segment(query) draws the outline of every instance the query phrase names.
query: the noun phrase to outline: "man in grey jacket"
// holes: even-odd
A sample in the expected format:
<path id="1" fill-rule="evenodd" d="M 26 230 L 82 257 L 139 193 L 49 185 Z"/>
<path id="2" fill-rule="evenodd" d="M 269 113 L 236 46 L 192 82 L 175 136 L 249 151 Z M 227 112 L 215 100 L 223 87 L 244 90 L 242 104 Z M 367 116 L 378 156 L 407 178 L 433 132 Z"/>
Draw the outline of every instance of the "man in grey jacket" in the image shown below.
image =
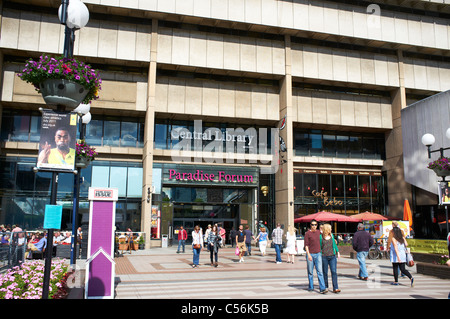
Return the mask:
<path id="1" fill-rule="evenodd" d="M 367 281 L 368 277 L 365 261 L 369 252 L 369 248 L 373 245 L 374 241 L 372 237 L 369 233 L 365 231 L 363 223 L 358 223 L 358 231 L 354 234 L 353 241 L 353 248 L 357 253 L 357 258 L 359 265 L 360 269 L 359 271 L 358 278 Z"/>

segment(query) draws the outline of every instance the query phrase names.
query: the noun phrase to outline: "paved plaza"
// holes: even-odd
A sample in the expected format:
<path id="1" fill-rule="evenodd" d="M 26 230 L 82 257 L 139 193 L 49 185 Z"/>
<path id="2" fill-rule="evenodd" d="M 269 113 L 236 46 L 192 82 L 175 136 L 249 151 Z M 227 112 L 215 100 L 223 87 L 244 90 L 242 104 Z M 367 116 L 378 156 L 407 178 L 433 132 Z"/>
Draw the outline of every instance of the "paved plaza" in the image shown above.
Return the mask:
<path id="1" fill-rule="evenodd" d="M 115 258 L 116 272 L 115 299 L 233 299 L 241 301 L 247 299 L 402 299 L 447 299 L 450 291 L 450 280 L 441 279 L 416 273 L 416 267 L 407 268 L 415 278 L 414 287 L 410 287 L 409 278 L 399 278 L 400 286 L 392 286 L 392 267 L 389 260 L 366 260 L 370 276 L 368 281 L 358 280 L 358 261 L 343 255 L 338 262 L 338 281 L 341 292 L 337 294 L 330 292 L 324 295 L 319 293 L 317 278 L 315 275 L 315 292 L 307 291 L 308 285 L 305 256 L 296 256 L 294 264 L 275 264 L 275 250 L 268 248 L 268 255 L 262 256 L 257 248 L 253 248 L 251 256 L 246 256 L 244 263 L 239 263 L 232 248 L 221 249 L 219 253 L 219 267 L 210 266 L 209 251 L 203 250 L 200 256 L 200 268 L 192 269 L 192 250 L 188 245 L 185 253 L 176 254 L 176 247 L 160 248 L 136 251 L 131 253 L 125 252 L 123 256 Z M 329 290 L 332 290 L 330 273 L 329 278 Z M 285 254 L 282 259 L 286 261 Z"/>

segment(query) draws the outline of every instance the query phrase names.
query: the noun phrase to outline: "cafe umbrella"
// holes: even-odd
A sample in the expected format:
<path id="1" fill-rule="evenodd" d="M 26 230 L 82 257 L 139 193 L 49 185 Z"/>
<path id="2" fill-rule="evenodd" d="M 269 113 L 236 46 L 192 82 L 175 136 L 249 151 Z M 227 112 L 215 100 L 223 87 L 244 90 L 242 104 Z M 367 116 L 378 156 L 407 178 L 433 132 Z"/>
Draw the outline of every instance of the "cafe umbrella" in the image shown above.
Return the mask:
<path id="1" fill-rule="evenodd" d="M 313 220 L 315 220 L 319 222 L 325 222 L 329 221 L 329 222 L 333 221 L 338 222 L 358 222 L 358 220 L 353 219 L 350 217 L 345 215 L 339 214 L 323 211 L 317 213 L 311 214 L 297 218 L 294 221 L 295 223 L 310 222 Z"/>
<path id="2" fill-rule="evenodd" d="M 379 214 L 366 211 L 366 212 L 354 215 L 351 215 L 351 218 L 355 219 L 357 221 L 371 221 L 388 220 L 388 218 L 384 216 Z"/>

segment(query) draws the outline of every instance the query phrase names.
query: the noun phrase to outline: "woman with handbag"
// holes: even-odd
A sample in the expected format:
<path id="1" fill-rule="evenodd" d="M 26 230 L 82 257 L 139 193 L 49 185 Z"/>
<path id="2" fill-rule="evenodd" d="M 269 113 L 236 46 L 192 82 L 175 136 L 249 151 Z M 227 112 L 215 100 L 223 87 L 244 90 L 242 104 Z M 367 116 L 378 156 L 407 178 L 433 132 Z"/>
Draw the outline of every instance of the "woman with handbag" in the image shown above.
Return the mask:
<path id="1" fill-rule="evenodd" d="M 220 247 L 222 239 L 222 238 L 219 233 L 219 231 L 217 225 L 214 225 L 209 233 L 207 240 L 208 250 L 209 248 L 210 254 L 211 266 L 213 266 L 217 267 L 218 265 L 218 251 Z M 214 263 L 213 258 L 213 256 L 215 261 Z"/>
<path id="2" fill-rule="evenodd" d="M 413 287 L 414 279 L 409 272 L 405 267 L 406 261 L 407 246 L 407 242 L 403 235 L 402 231 L 397 226 L 392 229 L 393 233 L 393 237 L 390 245 L 390 259 L 392 263 L 393 267 L 394 281 L 391 285 L 399 285 L 398 280 L 398 269 L 400 269 L 401 273 L 405 275 L 410 279 L 411 283 L 411 287 Z"/>
<path id="3" fill-rule="evenodd" d="M 197 268 L 199 265 L 200 252 L 201 252 L 203 245 L 203 236 L 199 226 L 197 224 L 192 232 L 192 237 L 193 257 L 193 268 Z"/>

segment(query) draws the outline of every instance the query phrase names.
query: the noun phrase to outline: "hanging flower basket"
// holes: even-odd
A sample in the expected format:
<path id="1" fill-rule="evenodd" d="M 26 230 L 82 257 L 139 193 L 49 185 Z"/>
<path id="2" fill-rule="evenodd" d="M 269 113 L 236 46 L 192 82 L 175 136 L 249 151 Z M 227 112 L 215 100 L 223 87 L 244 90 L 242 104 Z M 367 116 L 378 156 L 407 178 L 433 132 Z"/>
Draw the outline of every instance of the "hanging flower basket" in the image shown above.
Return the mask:
<path id="1" fill-rule="evenodd" d="M 78 168 L 85 168 L 90 165 L 90 164 L 92 160 L 88 158 L 79 156 L 76 156 L 75 166 Z"/>
<path id="2" fill-rule="evenodd" d="M 427 168 L 431 169 L 435 172 L 437 176 L 450 176 L 450 162 L 449 158 L 445 157 L 443 157 L 428 164 Z"/>
<path id="3" fill-rule="evenodd" d="M 75 164 L 77 168 L 84 168 L 88 166 L 95 158 L 95 156 L 99 154 L 96 152 L 94 147 L 92 147 L 85 143 L 85 141 L 81 141 L 78 143 L 76 143 L 76 159 Z"/>
<path id="4" fill-rule="evenodd" d="M 101 88 L 101 80 L 96 70 L 92 69 L 89 65 L 74 58 L 57 57 L 53 57 L 49 55 L 42 55 L 38 61 L 31 59 L 27 61 L 24 70 L 17 75 L 23 80 L 34 85 L 35 89 L 42 94 L 46 103 L 50 105 L 63 105 L 73 108 L 77 107 L 80 103 L 87 104 L 91 101 L 98 98 L 98 92 Z"/>
<path id="5" fill-rule="evenodd" d="M 39 84 L 40 90 L 46 104 L 51 105 L 63 105 L 72 108 L 76 108 L 84 99 L 88 92 L 82 85 L 72 81 L 64 79 L 49 79 Z"/>

